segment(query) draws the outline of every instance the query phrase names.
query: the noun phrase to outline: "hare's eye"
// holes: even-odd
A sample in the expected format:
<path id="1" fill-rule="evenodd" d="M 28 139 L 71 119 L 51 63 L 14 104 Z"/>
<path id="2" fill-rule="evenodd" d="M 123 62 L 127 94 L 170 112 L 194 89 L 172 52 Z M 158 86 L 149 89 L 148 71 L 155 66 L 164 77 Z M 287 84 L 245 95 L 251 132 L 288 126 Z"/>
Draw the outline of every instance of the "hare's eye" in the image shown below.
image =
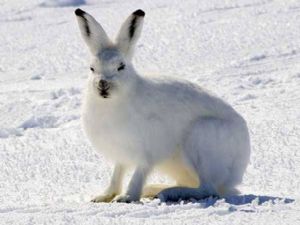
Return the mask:
<path id="1" fill-rule="evenodd" d="M 90 69 L 93 73 L 95 71 L 93 67 L 90 67 Z"/>
<path id="2" fill-rule="evenodd" d="M 120 71 L 124 69 L 125 68 L 125 64 L 123 63 L 121 63 L 118 68 L 117 70 Z"/>

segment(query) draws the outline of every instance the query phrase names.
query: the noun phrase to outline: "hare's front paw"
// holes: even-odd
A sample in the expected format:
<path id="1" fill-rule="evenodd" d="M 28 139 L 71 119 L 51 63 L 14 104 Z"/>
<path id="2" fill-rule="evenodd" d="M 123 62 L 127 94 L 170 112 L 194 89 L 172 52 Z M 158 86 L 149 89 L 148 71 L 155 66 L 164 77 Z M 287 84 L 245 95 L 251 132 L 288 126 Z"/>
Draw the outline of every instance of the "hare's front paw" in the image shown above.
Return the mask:
<path id="1" fill-rule="evenodd" d="M 105 202 L 111 202 L 114 198 L 116 195 L 117 194 L 105 194 L 97 196 L 90 201 L 96 203 Z"/>
<path id="2" fill-rule="evenodd" d="M 118 195 L 120 196 L 116 196 L 113 200 L 113 202 L 124 203 L 138 202 L 139 200 L 138 198 L 134 198 L 129 195 Z"/>

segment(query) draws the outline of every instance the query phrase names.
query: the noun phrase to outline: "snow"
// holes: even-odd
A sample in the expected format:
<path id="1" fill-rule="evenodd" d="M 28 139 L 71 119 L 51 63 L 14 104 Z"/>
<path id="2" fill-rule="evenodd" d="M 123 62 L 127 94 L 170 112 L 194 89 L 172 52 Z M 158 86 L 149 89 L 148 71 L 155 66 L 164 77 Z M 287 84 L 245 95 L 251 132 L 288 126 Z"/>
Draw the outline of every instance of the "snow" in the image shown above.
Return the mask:
<path id="1" fill-rule="evenodd" d="M 41 5 L 41 6 L 50 7 L 60 7 L 73 6 L 77 6 L 85 4 L 85 1 L 83 0 L 48 0 L 44 1 Z"/>
<path id="2" fill-rule="evenodd" d="M 129 1 L 69 1 L 12 0 L 1 2 L 0 25 L 0 139 L 0 224 L 171 224 L 300 224 L 300 150 L 300 53 L 300 19 L 300 2 L 285 0 L 262 0 L 204 1 L 188 0 L 183 2 L 178 0 Z M 133 60 L 137 70 L 144 74 L 169 75 L 189 79 L 212 91 L 232 104 L 246 119 L 250 128 L 252 147 L 251 161 L 241 186 L 242 195 L 226 199 L 209 198 L 205 200 L 173 203 L 162 203 L 157 200 L 144 199 L 142 204 L 97 204 L 88 202 L 92 197 L 100 193 L 107 185 L 112 172 L 112 163 L 94 151 L 81 130 L 80 121 L 80 108 L 82 93 L 89 67 L 88 51 L 81 38 L 73 12 L 77 4 L 82 4 L 82 8 L 96 17 L 111 36 L 115 35 L 121 23 L 130 13 L 139 8 L 146 12 L 144 29 Z M 152 183 L 171 182 L 166 177 L 154 173 L 148 181 Z"/>

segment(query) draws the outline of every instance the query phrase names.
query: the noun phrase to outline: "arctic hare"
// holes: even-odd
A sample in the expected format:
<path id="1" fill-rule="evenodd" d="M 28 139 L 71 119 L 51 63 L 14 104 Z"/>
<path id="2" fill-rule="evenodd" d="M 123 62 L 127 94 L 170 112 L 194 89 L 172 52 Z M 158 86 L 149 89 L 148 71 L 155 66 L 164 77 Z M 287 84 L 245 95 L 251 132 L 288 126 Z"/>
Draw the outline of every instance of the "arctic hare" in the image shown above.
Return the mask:
<path id="1" fill-rule="evenodd" d="M 135 70 L 131 62 L 134 47 L 141 32 L 145 13 L 141 10 L 134 11 L 122 25 L 115 42 L 111 41 L 99 23 L 90 15 L 78 8 L 75 12 L 82 36 L 90 50 L 93 60 L 90 67 L 91 73 L 88 79 L 83 105 L 82 119 L 84 130 L 95 149 L 114 160 L 115 166 L 110 185 L 104 193 L 91 201 L 96 202 L 107 202 L 111 201 L 124 202 L 138 201 L 143 196 L 151 197 L 156 196 L 165 201 L 191 198 L 200 199 L 211 195 L 218 196 L 232 195 L 238 193 L 236 187 L 241 181 L 249 160 L 250 152 L 250 144 L 248 130 L 245 120 L 228 104 L 204 90 L 196 84 L 185 81 L 164 78 L 158 79 L 141 77 Z M 166 187 L 162 185 L 144 187 L 147 176 L 153 168 L 174 178 L 177 185 L 172 187 Z M 122 178 L 127 167 L 132 165 L 135 169 L 125 194 L 121 195 Z"/>

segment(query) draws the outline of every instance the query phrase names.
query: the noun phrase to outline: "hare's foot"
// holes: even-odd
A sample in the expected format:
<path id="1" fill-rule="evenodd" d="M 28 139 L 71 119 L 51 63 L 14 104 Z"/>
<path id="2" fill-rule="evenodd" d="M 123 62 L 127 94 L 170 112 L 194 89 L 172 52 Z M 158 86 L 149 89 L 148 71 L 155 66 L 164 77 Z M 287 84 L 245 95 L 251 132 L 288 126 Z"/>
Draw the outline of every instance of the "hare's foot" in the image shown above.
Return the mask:
<path id="1" fill-rule="evenodd" d="M 114 202 L 120 202 L 124 203 L 137 202 L 139 201 L 142 193 L 143 187 L 144 184 L 148 173 L 149 173 L 150 169 L 149 167 L 142 167 L 138 166 L 135 170 L 131 179 L 128 186 L 128 189 L 125 195 L 120 195 L 115 197 L 113 201 Z"/>
<path id="2" fill-rule="evenodd" d="M 135 198 L 130 196 L 131 195 L 120 195 L 116 196 L 113 200 L 113 202 L 124 203 L 139 202 L 139 198 Z"/>
<path id="3" fill-rule="evenodd" d="M 101 202 L 110 202 L 114 199 L 116 195 L 120 194 L 121 190 L 121 186 L 124 174 L 125 168 L 123 165 L 117 164 L 116 164 L 114 169 L 112 178 L 111 179 L 110 185 L 102 195 L 97 196 L 90 201 L 93 202 L 97 203 Z"/>
<path id="4" fill-rule="evenodd" d="M 115 193 L 110 193 L 112 194 L 105 194 L 99 195 L 92 199 L 91 202 L 97 203 L 104 202 L 111 202 L 114 198 L 116 195 Z"/>
<path id="5" fill-rule="evenodd" d="M 152 199 L 157 197 L 158 196 L 156 195 L 165 189 L 172 187 L 171 185 L 161 184 L 151 184 L 146 186 L 145 186 L 142 193 L 142 198 L 148 198 Z"/>
<path id="6" fill-rule="evenodd" d="M 173 186 L 162 184 L 151 184 L 144 187 L 143 190 L 141 197 L 144 198 L 148 198 L 152 199 L 157 197 L 157 194 L 164 190 L 165 189 L 172 187 Z M 135 202 L 139 201 L 139 199 L 130 197 L 130 195 L 118 195 L 120 196 L 116 196 L 113 200 L 113 202 L 117 202 L 126 203 Z"/>

